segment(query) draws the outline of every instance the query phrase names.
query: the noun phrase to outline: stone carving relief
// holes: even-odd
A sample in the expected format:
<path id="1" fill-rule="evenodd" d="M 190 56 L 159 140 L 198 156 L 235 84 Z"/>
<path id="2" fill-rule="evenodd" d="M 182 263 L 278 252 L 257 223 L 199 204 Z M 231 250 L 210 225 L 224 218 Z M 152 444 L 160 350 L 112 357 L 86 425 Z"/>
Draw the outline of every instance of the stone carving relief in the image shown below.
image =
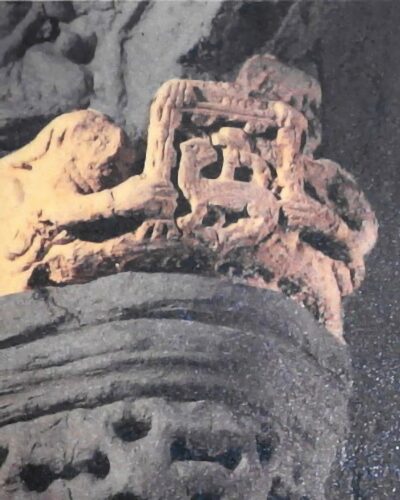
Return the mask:
<path id="1" fill-rule="evenodd" d="M 376 241 L 377 223 L 372 210 L 350 174 L 330 160 L 314 159 L 312 153 L 320 142 L 316 116 L 320 100 L 320 89 L 316 82 L 299 71 L 290 69 L 268 56 L 257 56 L 247 62 L 234 83 L 176 80 L 167 81 L 157 93 L 151 106 L 146 158 L 143 169 L 135 171 L 135 152 L 130 148 L 122 131 L 105 117 L 91 110 L 68 113 L 54 120 L 30 144 L 0 161 L 0 172 L 3 195 L 1 233 L 2 294 L 42 285 L 83 282 L 98 276 L 128 269 L 145 270 L 178 270 L 227 275 L 250 285 L 283 291 L 308 307 L 319 321 L 340 339 L 342 335 L 341 298 L 358 287 L 364 276 L 364 258 Z"/>

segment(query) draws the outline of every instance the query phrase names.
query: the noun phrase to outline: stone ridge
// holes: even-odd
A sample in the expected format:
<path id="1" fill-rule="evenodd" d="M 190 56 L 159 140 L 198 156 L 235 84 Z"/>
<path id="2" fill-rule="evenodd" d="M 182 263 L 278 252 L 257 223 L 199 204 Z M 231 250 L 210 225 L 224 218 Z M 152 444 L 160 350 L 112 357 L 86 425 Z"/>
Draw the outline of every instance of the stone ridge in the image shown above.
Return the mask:
<path id="1" fill-rule="evenodd" d="M 150 500 L 192 500 L 201 494 L 229 500 L 263 500 L 269 495 L 285 494 L 287 498 L 325 498 L 324 485 L 336 454 L 347 430 L 347 403 L 350 389 L 348 351 L 314 321 L 309 313 L 281 294 L 192 275 L 124 273 L 82 285 L 40 290 L 0 298 L 0 488 L 4 499 L 86 498 L 111 499 L 123 493 Z"/>

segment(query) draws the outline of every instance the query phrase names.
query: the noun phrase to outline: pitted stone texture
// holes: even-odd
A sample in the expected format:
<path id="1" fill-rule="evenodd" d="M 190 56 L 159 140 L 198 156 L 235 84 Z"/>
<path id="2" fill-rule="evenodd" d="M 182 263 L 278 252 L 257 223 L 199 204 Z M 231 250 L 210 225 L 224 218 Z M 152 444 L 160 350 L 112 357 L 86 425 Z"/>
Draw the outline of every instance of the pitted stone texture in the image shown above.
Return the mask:
<path id="1" fill-rule="evenodd" d="M 182 500 L 205 498 L 261 500 L 283 494 L 292 500 L 307 496 L 313 499 L 327 498 L 324 487 L 332 463 L 346 433 L 349 386 L 347 350 L 313 320 L 311 315 L 280 294 L 189 275 L 124 273 L 84 285 L 25 293 L 22 310 L 17 295 L 0 298 L 1 373 L 0 420 L 0 483 L 4 498 L 44 500 L 48 498 L 95 498 L 101 500 L 123 498 Z M 27 331 L 23 318 L 42 305 L 41 319 L 34 330 Z M 21 310 L 21 318 L 15 317 L 15 309 Z"/>

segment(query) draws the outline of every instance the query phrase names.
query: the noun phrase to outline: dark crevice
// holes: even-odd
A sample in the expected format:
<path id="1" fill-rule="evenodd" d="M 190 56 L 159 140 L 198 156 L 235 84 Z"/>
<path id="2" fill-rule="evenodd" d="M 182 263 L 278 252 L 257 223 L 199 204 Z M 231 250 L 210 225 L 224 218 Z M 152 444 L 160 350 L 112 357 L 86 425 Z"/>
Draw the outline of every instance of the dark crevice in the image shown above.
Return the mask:
<path id="1" fill-rule="evenodd" d="M 221 174 L 223 166 L 223 159 L 222 148 L 220 147 L 216 147 L 215 150 L 217 154 L 217 161 L 213 163 L 202 168 L 200 172 L 201 177 L 208 179 L 217 179 Z"/>
<path id="2" fill-rule="evenodd" d="M 330 237 L 326 235 L 322 232 L 306 228 L 300 232 L 300 239 L 311 246 L 315 249 L 323 253 L 332 259 L 341 261 L 345 263 L 350 263 L 350 258 L 349 251 L 347 247 L 344 243 L 337 241 Z"/>
<path id="3" fill-rule="evenodd" d="M 97 220 L 98 221 L 86 221 L 78 223 L 68 229 L 69 234 L 74 238 L 82 241 L 97 242 L 102 242 L 134 231 L 140 227 L 147 217 L 143 212 L 139 212 L 129 217 L 115 216 L 110 218 Z"/>
<path id="4" fill-rule="evenodd" d="M 48 286 L 56 285 L 57 284 L 50 279 L 50 270 L 48 264 L 38 264 L 32 271 L 27 282 L 27 286 L 32 289 L 42 289 Z"/>
<path id="5" fill-rule="evenodd" d="M 3 446 L 0 445 L 0 468 L 4 464 L 8 456 L 9 451 L 7 447 Z"/>
<path id="6" fill-rule="evenodd" d="M 362 225 L 362 219 L 355 216 L 351 216 L 349 212 L 350 211 L 347 197 L 345 191 L 350 182 L 338 174 L 328 186 L 328 198 L 334 203 L 339 214 L 342 219 L 348 226 L 352 230 L 360 231 Z M 349 186 L 353 190 L 357 188 L 353 185 Z"/>
<path id="7" fill-rule="evenodd" d="M 234 128 L 238 128 L 243 130 L 246 125 L 246 121 L 232 120 L 226 117 L 219 117 L 214 120 L 212 124 L 207 126 L 202 126 L 201 128 L 206 134 L 210 136 L 211 134 L 219 132 L 221 128 L 226 127 Z"/>
<path id="8" fill-rule="evenodd" d="M 283 207 L 279 208 L 278 223 L 278 225 L 285 229 L 288 225 L 288 218 L 285 214 L 283 208 L 281 208 Z"/>
<path id="9" fill-rule="evenodd" d="M 8 339 L 0 340 L 0 350 L 21 345 L 32 342 L 51 335 L 57 335 L 59 326 L 60 326 L 66 322 L 66 317 L 61 317 L 53 322 L 46 325 L 42 325 L 35 327 L 25 329 L 21 333 L 14 336 Z"/>
<path id="10" fill-rule="evenodd" d="M 286 277 L 282 278 L 278 281 L 278 285 L 281 290 L 285 295 L 290 296 L 294 295 L 300 292 L 301 288 L 300 284 Z"/>
<path id="11" fill-rule="evenodd" d="M 267 464 L 271 459 L 280 441 L 278 434 L 268 429 L 260 434 L 256 436 L 256 447 L 260 463 L 263 465 Z"/>
<path id="12" fill-rule="evenodd" d="M 249 217 L 248 211 L 246 206 L 242 211 L 228 211 L 225 215 L 225 222 L 223 227 L 227 227 L 237 222 L 242 219 L 248 219 Z"/>
<path id="13" fill-rule="evenodd" d="M 307 143 L 307 134 L 304 130 L 301 135 L 300 150 L 300 152 L 303 152 L 305 147 Z"/>
<path id="14" fill-rule="evenodd" d="M 63 479 L 68 481 L 73 479 L 81 473 L 88 473 L 93 475 L 99 479 L 103 479 L 109 474 L 110 468 L 110 463 L 107 456 L 97 449 L 91 458 L 83 461 L 74 465 L 70 464 L 65 465 L 62 470 L 58 473 L 52 470 L 50 466 L 46 464 L 28 464 L 23 466 L 20 472 L 20 477 L 22 482 L 29 491 L 43 492 L 46 491 L 52 482 L 58 479 Z"/>
<path id="15" fill-rule="evenodd" d="M 277 127 L 268 127 L 265 131 L 255 134 L 254 135 L 255 138 L 260 138 L 265 140 L 270 141 L 276 140 L 278 134 L 279 128 Z"/>
<path id="16" fill-rule="evenodd" d="M 87 471 L 88 473 L 93 475 L 99 479 L 103 479 L 109 474 L 110 468 L 110 463 L 108 458 L 102 451 L 96 450 L 91 459 L 84 463 L 83 471 Z"/>
<path id="17" fill-rule="evenodd" d="M 242 454 L 240 448 L 230 448 L 223 452 L 215 454 L 211 453 L 205 449 L 191 443 L 188 443 L 185 438 L 178 438 L 171 444 L 170 451 L 171 461 L 197 461 L 218 463 L 230 471 L 234 470 L 240 462 Z"/>
<path id="18" fill-rule="evenodd" d="M 146 500 L 145 498 L 141 497 L 129 492 L 122 492 L 115 494 L 107 498 L 107 500 Z"/>
<path id="19" fill-rule="evenodd" d="M 133 442 L 143 438 L 148 434 L 151 428 L 151 420 L 139 420 L 133 417 L 125 418 L 117 422 L 113 423 L 113 428 L 115 433 L 122 441 L 129 442 Z"/>
<path id="20" fill-rule="evenodd" d="M 252 180 L 253 174 L 253 170 L 247 166 L 240 166 L 242 167 L 237 167 L 234 172 L 234 180 L 242 182 L 249 182 Z"/>
<path id="21" fill-rule="evenodd" d="M 139 2 L 136 8 L 131 16 L 126 22 L 122 28 L 122 32 L 129 33 L 132 29 L 140 20 L 143 14 L 150 3 L 150 1 L 148 0 L 143 0 Z"/>
<path id="22" fill-rule="evenodd" d="M 211 227 L 215 225 L 223 216 L 222 210 L 216 207 L 210 206 L 212 207 L 208 207 L 207 215 L 203 218 L 202 223 L 203 226 L 207 227 Z"/>
<path id="23" fill-rule="evenodd" d="M 243 273 L 244 270 L 242 265 L 238 262 L 231 260 L 233 261 L 228 261 L 218 266 L 217 271 L 222 274 L 232 277 L 240 277 L 244 274 Z"/>
<path id="24" fill-rule="evenodd" d="M 57 477 L 52 471 L 48 465 L 34 464 L 27 464 L 21 469 L 20 476 L 21 480 L 28 490 L 31 491 L 42 492 L 46 490 L 50 485 Z"/>
<path id="25" fill-rule="evenodd" d="M 45 115 L 31 116 L 27 118 L 20 117 L 16 117 L 9 121 L 7 120 L 1 128 L 0 139 L 0 150 L 3 150 L 7 154 L 20 148 L 32 140 L 56 115 L 54 114 Z"/>
<path id="26" fill-rule="evenodd" d="M 322 204 L 324 204 L 324 200 L 322 200 L 318 194 L 316 189 L 313 184 L 308 181 L 304 181 L 304 185 L 303 185 L 305 193 L 313 199 L 317 201 Z"/>

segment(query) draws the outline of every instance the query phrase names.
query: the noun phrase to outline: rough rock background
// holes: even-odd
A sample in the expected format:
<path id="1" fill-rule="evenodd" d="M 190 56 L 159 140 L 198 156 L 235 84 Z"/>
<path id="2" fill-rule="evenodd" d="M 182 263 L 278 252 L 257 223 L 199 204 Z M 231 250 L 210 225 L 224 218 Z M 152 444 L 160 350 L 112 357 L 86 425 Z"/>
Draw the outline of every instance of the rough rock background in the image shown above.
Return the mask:
<path id="1" fill-rule="evenodd" d="M 356 177 L 375 209 L 380 223 L 380 239 L 369 260 L 367 278 L 359 292 L 347 302 L 346 337 L 352 353 L 355 380 L 351 408 L 352 430 L 346 452 L 340 460 L 340 492 L 334 498 L 365 499 L 397 499 L 400 474 L 399 381 L 400 338 L 398 334 L 400 313 L 399 294 L 399 269 L 400 239 L 397 218 L 400 202 L 400 177 L 398 170 L 400 119 L 400 32 L 400 4 L 396 1 L 299 1 L 226 2 L 182 1 L 108 2 L 0 3 L 0 149 L 3 154 L 22 145 L 55 115 L 73 108 L 91 106 L 107 113 L 126 128 L 132 139 L 143 149 L 148 105 L 156 87 L 170 77 L 210 78 L 220 80 L 233 79 L 243 61 L 252 54 L 268 51 L 316 76 L 321 81 L 323 100 L 322 115 L 323 141 L 319 154 L 342 163 Z"/>

